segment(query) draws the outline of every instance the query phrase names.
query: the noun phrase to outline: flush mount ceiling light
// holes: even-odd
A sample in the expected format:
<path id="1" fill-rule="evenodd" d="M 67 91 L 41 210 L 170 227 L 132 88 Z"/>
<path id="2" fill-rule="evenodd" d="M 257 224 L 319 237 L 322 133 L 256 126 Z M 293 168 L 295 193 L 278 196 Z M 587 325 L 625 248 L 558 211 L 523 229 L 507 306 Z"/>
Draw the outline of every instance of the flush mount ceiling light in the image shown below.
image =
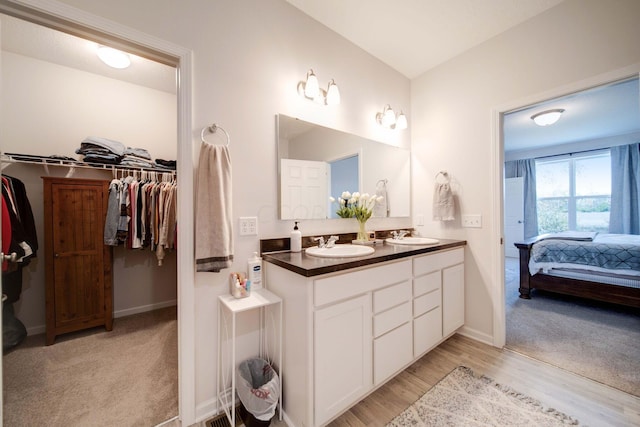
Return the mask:
<path id="1" fill-rule="evenodd" d="M 304 97 L 322 105 L 338 105 L 340 102 L 340 93 L 337 85 L 332 78 L 329 82 L 326 91 L 320 88 L 316 75 L 311 68 L 307 73 L 306 80 L 298 83 L 298 92 Z"/>
<path id="2" fill-rule="evenodd" d="M 119 69 L 124 69 L 130 66 L 131 62 L 129 55 L 124 52 L 105 46 L 99 46 L 97 50 L 97 54 L 100 59 L 106 64 L 111 67 Z"/>
<path id="3" fill-rule="evenodd" d="M 552 109 L 537 113 L 531 116 L 531 119 L 539 126 L 548 126 L 553 124 L 557 122 L 562 114 L 566 110 L 562 109 Z"/>
<path id="4" fill-rule="evenodd" d="M 383 111 L 376 114 L 376 119 L 377 123 L 386 128 L 393 129 L 397 129 L 402 130 L 408 127 L 407 119 L 402 110 L 396 117 L 396 114 L 388 103 L 384 108 Z"/>

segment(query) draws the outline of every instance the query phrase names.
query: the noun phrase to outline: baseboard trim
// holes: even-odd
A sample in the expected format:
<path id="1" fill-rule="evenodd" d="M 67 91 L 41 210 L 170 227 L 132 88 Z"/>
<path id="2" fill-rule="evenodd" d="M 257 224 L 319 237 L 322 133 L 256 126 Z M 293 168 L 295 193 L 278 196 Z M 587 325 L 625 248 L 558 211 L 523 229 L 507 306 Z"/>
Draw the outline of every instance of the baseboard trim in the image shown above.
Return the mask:
<path id="1" fill-rule="evenodd" d="M 468 327 L 467 326 L 463 326 L 456 332 L 461 335 L 475 340 L 486 344 L 492 346 L 494 346 L 493 340 L 493 336 Z"/>
<path id="2" fill-rule="evenodd" d="M 177 300 L 171 300 L 167 301 L 161 302 L 145 305 L 120 310 L 114 311 L 114 318 L 118 318 L 132 315 L 159 309 L 177 305 Z"/>
<path id="3" fill-rule="evenodd" d="M 132 315 L 146 312 L 177 305 L 177 300 L 170 300 L 161 302 L 134 307 L 116 311 L 114 311 L 114 318 L 119 318 Z M 42 334 L 46 333 L 46 325 L 40 325 L 27 328 L 27 335 L 30 336 L 35 335 Z"/>

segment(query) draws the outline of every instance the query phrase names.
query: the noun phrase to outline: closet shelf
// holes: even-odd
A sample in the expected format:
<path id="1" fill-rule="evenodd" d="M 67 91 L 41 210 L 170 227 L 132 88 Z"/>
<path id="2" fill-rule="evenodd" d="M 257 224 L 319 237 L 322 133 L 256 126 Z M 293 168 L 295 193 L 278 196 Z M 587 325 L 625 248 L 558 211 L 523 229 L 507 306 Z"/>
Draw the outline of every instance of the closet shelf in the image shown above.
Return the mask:
<path id="1" fill-rule="evenodd" d="M 167 168 L 143 167 L 138 167 L 115 164 L 92 163 L 75 160 L 62 159 L 54 157 L 50 157 L 26 154 L 8 153 L 1 154 L 1 162 L 32 164 L 44 166 L 60 166 L 72 168 L 76 168 L 99 169 L 115 171 L 143 171 L 163 173 L 176 174 L 176 170 Z"/>

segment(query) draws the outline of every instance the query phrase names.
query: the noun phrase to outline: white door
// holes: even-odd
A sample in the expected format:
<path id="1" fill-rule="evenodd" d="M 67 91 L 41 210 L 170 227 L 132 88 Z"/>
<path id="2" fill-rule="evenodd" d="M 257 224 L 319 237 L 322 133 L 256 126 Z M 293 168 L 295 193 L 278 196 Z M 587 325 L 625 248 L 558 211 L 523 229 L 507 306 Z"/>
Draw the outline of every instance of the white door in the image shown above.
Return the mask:
<path id="1" fill-rule="evenodd" d="M 327 219 L 328 195 L 327 174 L 328 166 L 325 162 L 289 159 L 281 159 L 281 203 L 280 210 L 282 219 Z"/>
<path id="2" fill-rule="evenodd" d="M 504 225 L 505 247 L 505 256 L 518 258 L 519 254 L 518 249 L 513 244 L 524 239 L 524 177 L 513 178 L 505 179 L 504 202 Z"/>
<path id="3" fill-rule="evenodd" d="M 369 293 L 322 309 L 315 312 L 315 347 L 314 356 L 315 406 L 315 425 L 323 425 L 330 419 L 355 403 L 372 387 L 372 341 L 371 298 Z"/>

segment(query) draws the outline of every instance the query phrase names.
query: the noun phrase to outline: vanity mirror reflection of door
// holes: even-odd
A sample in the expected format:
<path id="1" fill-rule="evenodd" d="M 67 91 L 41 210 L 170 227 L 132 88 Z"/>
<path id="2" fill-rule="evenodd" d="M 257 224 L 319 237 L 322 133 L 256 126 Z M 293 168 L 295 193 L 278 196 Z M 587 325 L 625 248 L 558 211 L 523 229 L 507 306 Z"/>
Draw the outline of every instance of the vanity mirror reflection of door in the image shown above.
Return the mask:
<path id="1" fill-rule="evenodd" d="M 151 249 L 128 249 L 122 246 L 114 247 L 112 264 L 114 313 L 113 329 L 110 333 L 101 327 L 56 336 L 54 345 L 45 346 L 45 244 L 42 175 L 65 177 L 70 171 L 68 167 L 47 166 L 2 161 L 2 173 L 19 179 L 24 183 L 33 214 L 40 246 L 35 258 L 23 268 L 22 289 L 19 300 L 11 308 L 25 326 L 28 336 L 3 354 L 3 425 L 123 425 L 155 425 L 178 415 L 177 280 L 177 251 L 167 250 L 161 266 Z M 75 151 L 86 136 L 97 136 L 122 142 L 125 146 L 146 149 L 153 159 L 177 159 L 177 107 L 176 64 L 161 63 L 132 56 L 133 67 L 127 70 L 110 69 L 89 49 L 98 43 L 0 13 L 2 82 L 3 91 L 0 123 L 3 153 L 17 153 L 43 156 L 62 155 L 80 160 Z M 72 177 L 112 181 L 112 171 L 76 168 Z"/>

